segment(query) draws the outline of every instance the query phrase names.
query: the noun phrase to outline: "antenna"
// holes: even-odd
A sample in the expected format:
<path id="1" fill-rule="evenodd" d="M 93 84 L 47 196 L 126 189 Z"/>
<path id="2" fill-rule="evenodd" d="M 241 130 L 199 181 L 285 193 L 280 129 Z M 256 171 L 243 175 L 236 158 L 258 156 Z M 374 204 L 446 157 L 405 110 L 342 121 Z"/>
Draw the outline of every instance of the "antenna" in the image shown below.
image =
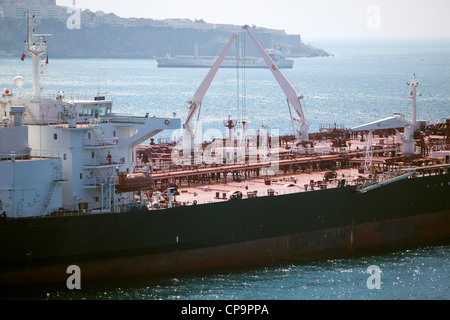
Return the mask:
<path id="1" fill-rule="evenodd" d="M 412 124 L 414 131 L 417 127 L 417 95 L 416 90 L 420 85 L 420 84 L 417 80 L 416 74 L 414 74 L 413 79 L 413 80 L 410 84 L 408 81 L 407 85 L 412 88 L 412 93 L 411 91 L 410 97 L 413 101 L 413 107 Z"/>
<path id="2" fill-rule="evenodd" d="M 224 120 L 224 126 L 228 128 L 229 130 L 229 141 L 232 142 L 233 140 L 232 129 L 237 126 L 237 121 L 231 119 L 231 117 L 230 115 L 228 120 Z"/>
<path id="3" fill-rule="evenodd" d="M 38 100 L 41 96 L 40 83 L 40 71 L 39 60 L 41 56 L 48 52 L 47 45 L 45 40 L 45 36 L 50 36 L 45 34 L 36 34 L 36 30 L 35 28 L 37 24 L 34 18 L 36 17 L 27 10 L 26 12 L 27 18 L 27 41 L 25 41 L 25 51 L 29 54 L 32 59 L 33 90 L 33 98 Z"/>

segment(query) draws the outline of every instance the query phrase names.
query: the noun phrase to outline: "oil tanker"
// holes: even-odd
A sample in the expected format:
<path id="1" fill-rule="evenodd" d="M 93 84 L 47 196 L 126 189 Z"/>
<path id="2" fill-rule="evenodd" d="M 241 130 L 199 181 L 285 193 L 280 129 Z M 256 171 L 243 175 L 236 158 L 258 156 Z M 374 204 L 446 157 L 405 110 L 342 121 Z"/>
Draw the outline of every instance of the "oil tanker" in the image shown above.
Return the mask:
<path id="1" fill-rule="evenodd" d="M 246 140 L 236 141 L 230 133 L 235 124 L 230 118 L 224 123 L 230 130 L 229 139 L 199 146 L 192 143 L 193 134 L 190 123 L 235 36 L 230 40 L 189 103 L 189 114 L 185 124 L 176 118 L 141 117 L 114 113 L 111 101 L 104 95 L 97 95 L 89 100 L 69 100 L 61 91 L 51 98 L 41 98 L 39 59 L 47 52 L 45 36 L 36 34 L 33 18 L 28 15 L 28 37 L 24 48 L 33 61 L 33 95 L 27 99 L 5 91 L 0 98 L 0 112 L 5 115 L 0 126 L 0 286 L 43 283 L 66 283 L 70 266 L 80 267 L 82 280 L 146 277 L 292 262 L 370 254 L 400 248 L 449 243 L 450 233 L 450 119 L 435 132 L 423 132 L 431 127 L 422 128 L 415 120 L 411 123 L 397 115 L 350 129 L 331 126 L 310 134 L 301 109 L 302 96 L 298 96 L 256 39 L 252 38 L 298 116 L 299 128 L 292 136 L 269 136 L 263 132 L 254 137 L 242 135 Z M 183 142 L 142 145 L 163 130 L 174 130 L 183 127 Z M 389 134 L 402 135 L 402 144 L 387 144 Z M 410 85 L 415 106 L 415 88 L 419 85 L 415 78 Z M 24 79 L 17 77 L 14 84 L 20 89 Z"/>

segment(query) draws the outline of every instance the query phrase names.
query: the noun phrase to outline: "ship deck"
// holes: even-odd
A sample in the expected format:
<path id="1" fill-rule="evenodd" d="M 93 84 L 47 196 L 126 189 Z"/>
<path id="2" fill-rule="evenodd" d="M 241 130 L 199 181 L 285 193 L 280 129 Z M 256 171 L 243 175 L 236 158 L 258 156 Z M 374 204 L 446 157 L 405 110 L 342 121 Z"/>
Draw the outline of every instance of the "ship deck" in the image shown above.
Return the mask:
<path id="1" fill-rule="evenodd" d="M 312 191 L 321 189 L 336 188 L 340 180 L 338 178 L 326 181 L 323 177 L 327 171 L 318 171 L 320 172 L 280 175 L 269 177 L 256 178 L 240 181 L 232 180 L 225 183 L 214 183 L 203 185 L 188 187 L 183 187 L 178 189 L 179 194 L 173 199 L 180 204 L 189 205 L 194 203 L 199 204 L 218 202 L 230 200 L 231 194 L 241 194 L 243 199 L 248 198 L 268 196 L 274 196 L 293 193 Z M 338 174 L 351 184 L 355 184 L 357 180 L 361 177 L 357 169 L 350 169 L 346 170 L 339 170 Z"/>
<path id="2" fill-rule="evenodd" d="M 164 193 L 169 186 L 176 186 L 177 190 L 172 199 L 172 206 L 184 206 L 229 201 L 233 194 L 237 195 L 243 199 L 256 197 L 273 196 L 341 187 L 344 179 L 346 185 L 357 185 L 361 186 L 365 183 L 372 183 L 375 172 L 379 181 L 385 181 L 409 172 L 413 172 L 421 167 L 430 167 L 429 174 L 438 174 L 439 166 L 435 168 L 431 166 L 441 163 L 441 159 L 432 159 L 429 154 L 402 155 L 399 151 L 399 143 L 393 143 L 393 137 L 374 137 L 372 164 L 375 171 L 365 172 L 364 167 L 367 142 L 363 139 L 354 139 L 347 141 L 347 147 L 335 147 L 326 152 L 309 154 L 297 154 L 292 152 L 292 145 L 286 144 L 279 148 L 278 169 L 274 175 L 267 176 L 261 173 L 263 168 L 267 168 L 271 164 L 257 163 L 246 163 L 205 165 L 171 166 L 155 165 L 164 158 L 164 153 L 150 155 L 155 170 L 151 174 L 156 188 L 144 194 L 146 203 L 155 202 L 155 190 L 159 190 L 162 195 L 157 202 L 160 208 L 167 208 L 170 204 L 170 197 Z M 330 145 L 329 141 L 318 141 L 315 146 L 316 150 Z M 149 210 L 157 209 L 149 204 Z M 144 171 L 145 166 L 141 166 L 139 170 Z M 158 151 L 167 147 L 157 147 Z M 428 139 L 436 139 L 431 135 Z"/>
<path id="3" fill-rule="evenodd" d="M 338 188 L 345 186 L 357 186 L 360 188 L 398 179 L 405 179 L 425 175 L 430 175 L 449 174 L 450 170 L 450 164 L 441 164 L 417 168 L 411 167 L 398 167 L 396 172 L 391 171 L 378 174 L 376 181 L 373 175 L 361 172 L 359 168 L 348 168 L 332 171 L 337 175 L 333 178 L 327 180 L 326 176 L 329 170 L 321 170 L 308 173 L 294 173 L 284 174 L 280 173 L 274 176 L 266 177 L 243 179 L 242 180 L 229 178 L 220 182 L 202 183 L 191 186 L 184 186 L 178 187 L 177 191 L 172 200 L 172 207 L 183 206 L 198 205 L 228 201 L 232 200 L 232 195 L 238 195 L 240 199 L 245 199 L 258 197 L 277 196 L 296 193 L 311 192 L 318 190 Z M 147 201 L 147 205 L 150 210 L 169 208 L 170 201 L 168 196 L 163 195 L 158 202 L 158 207 L 154 207 Z"/>

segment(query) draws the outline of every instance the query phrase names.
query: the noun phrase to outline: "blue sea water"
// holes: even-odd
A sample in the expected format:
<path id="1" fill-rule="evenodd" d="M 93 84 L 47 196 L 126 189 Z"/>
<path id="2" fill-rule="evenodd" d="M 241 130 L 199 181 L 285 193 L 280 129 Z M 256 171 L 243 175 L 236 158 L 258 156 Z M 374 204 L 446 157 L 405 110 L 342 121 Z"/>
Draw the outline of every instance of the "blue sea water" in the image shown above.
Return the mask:
<path id="1" fill-rule="evenodd" d="M 283 72 L 299 95 L 304 95 L 303 108 L 312 132 L 317 131 L 321 125 L 337 123 L 348 128 L 398 113 L 404 113 L 409 119 L 412 115 L 412 104 L 409 98 L 410 89 L 406 84 L 416 74 L 421 85 L 418 90 L 418 119 L 438 121 L 450 115 L 450 40 L 430 41 L 418 42 L 400 41 L 392 42 L 332 42 L 323 46 L 335 57 L 307 58 L 295 59 L 294 69 L 283 69 Z M 151 116 L 172 117 L 174 113 L 183 119 L 187 113 L 186 105 L 207 73 L 208 69 L 175 69 L 157 68 L 156 60 L 52 59 L 50 49 L 47 76 L 42 79 L 43 95 L 54 95 L 59 91 L 64 91 L 67 96 L 75 98 L 91 97 L 97 92 L 107 92 L 114 103 L 114 110 L 121 113 L 144 114 L 148 111 Z M 260 129 L 262 124 L 278 130 L 283 134 L 292 134 L 292 127 L 285 95 L 271 73 L 265 69 L 248 69 L 244 71 L 233 69 L 220 69 L 203 100 L 200 117 L 204 129 L 215 128 L 225 133 L 223 121 L 229 117 L 239 120 L 245 119 L 250 122 L 249 128 Z M 22 90 L 23 96 L 31 92 L 31 59 L 27 58 L 24 62 L 18 58 L 0 58 L 0 90 L 4 88 L 17 92 L 13 85 L 14 76 L 21 75 L 27 80 Z"/>
<path id="2" fill-rule="evenodd" d="M 230 272 L 220 272 L 203 275 L 197 275 L 109 282 L 92 286 L 86 290 L 78 292 L 59 291 L 46 293 L 45 298 L 52 299 L 134 300 L 207 300 L 211 301 L 218 300 L 242 301 L 255 300 L 396 300 L 448 300 L 450 296 L 450 247 L 427 247 L 418 249 L 401 251 L 379 256 L 354 259 L 332 260 L 300 265 L 291 264 L 271 267 Z M 377 266 L 380 270 L 380 284 L 378 288 L 366 284 L 371 276 L 368 272 L 369 266 Z"/>
<path id="3" fill-rule="evenodd" d="M 28 292 L 27 298 L 57 300 L 61 299 L 114 300 L 378 300 L 410 299 L 415 300 L 448 300 L 450 296 L 450 247 L 427 247 L 364 258 L 326 261 L 300 265 L 288 265 L 248 270 L 156 279 L 143 279 L 94 285 L 75 292 L 57 288 L 34 289 Z M 295 59 L 294 68 L 282 70 L 298 93 L 304 96 L 304 110 L 312 132 L 317 131 L 322 124 L 339 124 L 348 128 L 399 113 L 411 118 L 412 110 L 407 83 L 416 74 L 421 85 L 418 90 L 418 119 L 436 121 L 450 117 L 450 40 L 446 40 L 394 41 L 322 42 L 319 46 L 335 55 L 331 57 Z M 90 97 L 97 92 L 107 91 L 116 112 L 165 117 L 184 117 L 186 113 L 186 101 L 190 99 L 208 71 L 207 69 L 159 69 L 155 60 L 52 59 L 50 49 L 47 76 L 42 79 L 43 95 L 55 95 L 59 90 L 74 98 Z M 291 134 L 292 130 L 286 98 L 269 70 L 261 69 L 245 70 L 221 69 L 204 98 L 200 116 L 204 129 L 217 128 L 226 135 L 223 121 L 229 117 L 250 121 L 250 127 L 257 129 L 264 125 L 277 129 L 283 134 Z M 30 59 L 11 58 L 0 58 L 0 90 L 4 88 L 18 92 L 12 85 L 15 76 L 22 75 L 26 81 L 21 93 L 25 96 L 31 93 Z M 367 267 L 377 265 L 381 271 L 381 289 L 369 289 Z M 161 133 L 161 137 L 170 137 L 172 133 Z"/>

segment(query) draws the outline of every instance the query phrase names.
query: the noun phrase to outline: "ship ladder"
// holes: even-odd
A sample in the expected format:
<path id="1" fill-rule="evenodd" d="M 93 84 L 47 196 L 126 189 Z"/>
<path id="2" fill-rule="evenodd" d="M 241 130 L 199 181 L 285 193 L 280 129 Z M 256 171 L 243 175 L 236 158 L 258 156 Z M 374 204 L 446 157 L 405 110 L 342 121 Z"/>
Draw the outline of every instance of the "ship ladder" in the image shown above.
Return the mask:
<path id="1" fill-rule="evenodd" d="M 56 182 L 54 180 L 51 185 L 47 194 L 47 196 L 44 202 L 43 206 L 41 210 L 40 215 L 44 215 L 47 213 L 48 205 L 49 205 L 51 200 L 53 196 L 54 191 L 56 186 Z"/>
<path id="2" fill-rule="evenodd" d="M 28 114 L 31 118 L 31 123 L 35 124 L 39 124 L 39 122 L 38 118 L 35 118 L 37 117 L 33 114 L 28 106 L 29 105 L 24 106 L 27 108 Z"/>

